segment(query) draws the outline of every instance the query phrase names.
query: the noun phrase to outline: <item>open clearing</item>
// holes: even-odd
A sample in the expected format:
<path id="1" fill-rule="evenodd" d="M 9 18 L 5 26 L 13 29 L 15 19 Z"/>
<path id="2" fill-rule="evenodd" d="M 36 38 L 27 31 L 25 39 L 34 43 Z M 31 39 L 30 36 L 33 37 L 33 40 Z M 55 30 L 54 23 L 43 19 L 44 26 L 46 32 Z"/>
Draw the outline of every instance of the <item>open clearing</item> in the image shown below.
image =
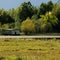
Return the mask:
<path id="1" fill-rule="evenodd" d="M 19 38 L 15 39 L 11 38 L 10 39 L 6 38 L 8 39 L 0 39 L 0 60 L 4 60 L 2 59 L 7 60 L 60 60 L 60 40 L 52 39 L 49 40 L 45 39 L 44 40 L 40 39 L 17 39 Z"/>

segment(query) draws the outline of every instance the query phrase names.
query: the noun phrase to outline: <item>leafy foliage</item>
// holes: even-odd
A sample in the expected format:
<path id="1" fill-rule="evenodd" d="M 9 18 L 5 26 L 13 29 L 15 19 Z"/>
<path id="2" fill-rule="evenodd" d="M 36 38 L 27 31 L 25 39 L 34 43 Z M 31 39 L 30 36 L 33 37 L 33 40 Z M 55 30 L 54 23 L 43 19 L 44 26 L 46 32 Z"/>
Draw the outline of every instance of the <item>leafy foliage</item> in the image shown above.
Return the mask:
<path id="1" fill-rule="evenodd" d="M 56 15 L 59 20 L 60 20 L 60 3 L 59 3 L 55 5 L 52 11 L 54 15 L 55 14 Z"/>
<path id="2" fill-rule="evenodd" d="M 23 2 L 19 8 L 20 8 L 19 14 L 20 18 L 22 21 L 26 19 L 28 17 L 30 17 L 31 18 L 34 13 L 33 8 L 33 7 L 30 2 L 25 3 L 27 2 L 24 2 L 24 4 Z"/>
<path id="3" fill-rule="evenodd" d="M 31 19 L 27 18 L 26 20 L 22 22 L 21 27 L 21 31 L 26 32 L 24 33 L 29 34 L 35 32 L 35 25 L 33 21 Z"/>
<path id="4" fill-rule="evenodd" d="M 42 3 L 39 8 L 38 11 L 38 15 L 42 15 L 46 13 L 47 12 L 51 11 L 53 9 L 53 5 L 52 1 L 50 1 L 46 4 L 47 3 Z"/>
<path id="5" fill-rule="evenodd" d="M 41 15 L 41 18 L 37 21 L 39 22 L 37 22 L 42 33 L 47 32 L 52 32 L 53 30 L 52 31 L 53 27 L 54 26 L 57 24 L 58 24 L 58 20 L 55 15 L 51 14 L 53 13 L 49 14 L 51 13 L 46 13 L 46 15 Z"/>
<path id="6" fill-rule="evenodd" d="M 1 9 L 0 10 L 0 22 L 1 24 L 10 23 L 14 22 L 13 18 L 9 16 L 5 10 Z"/>
<path id="7" fill-rule="evenodd" d="M 60 32 L 60 2 L 56 4 L 53 9 L 52 12 L 58 19 L 59 20 L 57 25 L 55 26 L 55 30 L 56 32 Z"/>
<path id="8" fill-rule="evenodd" d="M 41 3 L 40 7 L 36 8 L 36 7 L 32 5 L 30 1 L 26 2 L 23 2 L 19 7 L 10 9 L 11 10 L 5 11 L 4 9 L 0 9 L 0 24 L 1 30 L 3 28 L 7 29 L 6 28 L 8 29 L 9 28 L 19 29 L 26 34 L 39 33 L 45 33 L 49 32 L 47 33 L 52 32 L 60 32 L 60 3 L 56 3 L 58 4 L 51 2 L 53 1 L 50 1 L 46 3 Z"/>

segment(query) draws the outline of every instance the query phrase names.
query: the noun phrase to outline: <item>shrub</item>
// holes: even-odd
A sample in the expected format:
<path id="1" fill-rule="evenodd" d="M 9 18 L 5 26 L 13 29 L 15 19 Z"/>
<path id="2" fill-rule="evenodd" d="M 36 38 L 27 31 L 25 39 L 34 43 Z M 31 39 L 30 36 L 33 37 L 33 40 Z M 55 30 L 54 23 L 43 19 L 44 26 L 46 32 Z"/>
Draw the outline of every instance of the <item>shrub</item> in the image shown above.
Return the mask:
<path id="1" fill-rule="evenodd" d="M 33 21 L 29 18 L 26 19 L 26 20 L 22 22 L 21 27 L 21 31 L 25 33 L 26 34 L 31 34 L 35 32 L 35 25 Z"/>

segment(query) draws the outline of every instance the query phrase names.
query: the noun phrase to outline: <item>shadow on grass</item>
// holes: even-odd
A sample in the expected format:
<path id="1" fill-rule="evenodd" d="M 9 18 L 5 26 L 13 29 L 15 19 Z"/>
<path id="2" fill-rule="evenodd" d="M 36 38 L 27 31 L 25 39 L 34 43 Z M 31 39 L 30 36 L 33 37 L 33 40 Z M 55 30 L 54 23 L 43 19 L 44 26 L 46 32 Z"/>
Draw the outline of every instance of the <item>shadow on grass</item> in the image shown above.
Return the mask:
<path id="1" fill-rule="evenodd" d="M 0 60 L 5 60 L 5 58 L 4 57 L 0 57 Z"/>

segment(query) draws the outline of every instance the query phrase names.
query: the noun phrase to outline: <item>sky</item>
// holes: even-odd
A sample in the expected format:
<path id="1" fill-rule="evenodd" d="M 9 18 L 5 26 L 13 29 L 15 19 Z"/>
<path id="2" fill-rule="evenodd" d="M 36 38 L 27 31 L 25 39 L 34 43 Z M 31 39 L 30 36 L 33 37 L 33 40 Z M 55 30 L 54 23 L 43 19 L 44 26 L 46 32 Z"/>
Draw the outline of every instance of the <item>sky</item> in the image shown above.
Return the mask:
<path id="1" fill-rule="evenodd" d="M 21 5 L 21 3 L 30 1 L 32 4 L 33 5 L 37 7 L 39 7 L 39 6 L 43 1 L 44 3 L 49 1 L 51 0 L 0 0 L 0 10 L 2 8 L 6 10 L 10 10 L 8 9 L 19 7 L 17 6 Z M 53 2 L 57 2 L 59 0 L 52 0 Z"/>

